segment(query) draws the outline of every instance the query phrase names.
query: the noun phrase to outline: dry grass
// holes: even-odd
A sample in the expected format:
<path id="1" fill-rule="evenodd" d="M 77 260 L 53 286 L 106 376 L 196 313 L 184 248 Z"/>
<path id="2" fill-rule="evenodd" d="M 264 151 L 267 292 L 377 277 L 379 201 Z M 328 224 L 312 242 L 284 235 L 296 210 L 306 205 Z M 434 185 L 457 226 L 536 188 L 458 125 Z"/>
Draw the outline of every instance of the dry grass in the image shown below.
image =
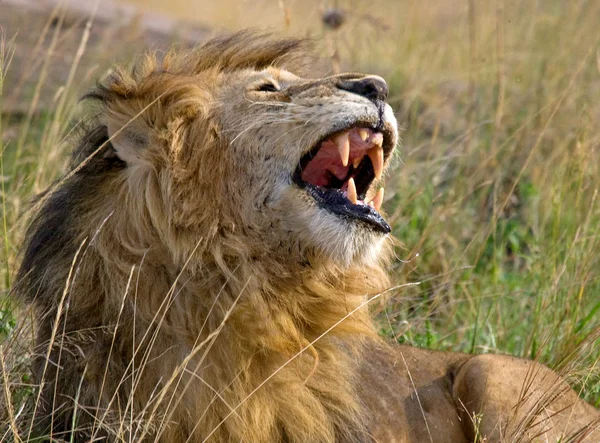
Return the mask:
<path id="1" fill-rule="evenodd" d="M 399 284 L 421 281 L 421 285 L 404 287 L 377 308 L 383 334 L 404 342 L 436 349 L 475 352 L 501 352 L 539 360 L 562 372 L 581 390 L 581 395 L 596 405 L 600 404 L 598 329 L 600 281 L 600 143 L 600 58 L 599 47 L 600 3 L 592 1 L 537 0 L 528 2 L 434 0 L 430 2 L 375 0 L 368 2 L 337 1 L 344 13 L 344 24 L 335 32 L 322 26 L 320 16 L 330 2 L 268 1 L 219 3 L 219 7 L 202 9 L 204 23 L 232 29 L 259 23 L 285 32 L 307 34 L 319 38 L 318 51 L 341 62 L 342 69 L 375 72 L 387 78 L 403 132 L 402 158 L 387 183 L 385 208 L 402 244 L 393 270 Z M 57 8 L 48 27 L 40 28 L 34 68 L 13 63 L 13 34 L 0 39 L 0 175 L 3 233 L 0 251 L 2 303 L 0 307 L 0 367 L 3 389 L 0 441 L 28 440 L 27 428 L 19 424 L 32 410 L 37 388 L 30 383 L 26 364 L 31 328 L 28 313 L 10 300 L 11 278 L 31 196 L 47 187 L 64 169 L 68 146 L 62 141 L 76 125 L 76 96 L 113 54 L 97 41 L 88 43 L 89 28 L 68 26 Z M 70 61 L 68 75 L 58 87 L 47 83 L 58 62 L 54 52 L 66 38 L 74 41 L 81 51 Z M 78 63 L 85 53 L 102 62 L 93 70 Z M 21 113 L 7 107 L 8 97 L 18 97 Z M 19 90 L 6 90 L 12 74 Z M 30 74 L 31 82 L 19 83 L 15 79 Z M 48 87 L 54 88 L 49 100 L 42 100 Z M 173 12 L 188 14 L 187 6 Z"/>

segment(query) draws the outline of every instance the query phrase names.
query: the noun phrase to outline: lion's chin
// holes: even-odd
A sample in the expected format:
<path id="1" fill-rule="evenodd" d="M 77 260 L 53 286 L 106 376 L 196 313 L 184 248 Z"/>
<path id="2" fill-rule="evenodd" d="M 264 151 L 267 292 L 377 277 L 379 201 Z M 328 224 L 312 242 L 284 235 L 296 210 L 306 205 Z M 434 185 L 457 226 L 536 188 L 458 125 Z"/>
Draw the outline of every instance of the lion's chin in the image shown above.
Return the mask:
<path id="1" fill-rule="evenodd" d="M 373 266 L 379 263 L 387 235 L 365 223 L 354 218 L 346 218 L 320 207 L 305 197 L 298 201 L 287 200 L 286 208 L 285 215 L 282 219 L 284 229 L 294 237 L 301 251 L 301 255 L 311 261 L 332 263 L 342 269 L 348 268 L 353 265 Z"/>
<path id="2" fill-rule="evenodd" d="M 336 244 L 333 242 L 321 244 L 323 255 L 333 262 L 337 267 L 343 270 L 350 268 L 351 266 L 364 267 L 374 267 L 378 265 L 380 261 L 381 252 L 384 244 L 384 236 L 371 233 L 363 237 L 347 236 Z"/>

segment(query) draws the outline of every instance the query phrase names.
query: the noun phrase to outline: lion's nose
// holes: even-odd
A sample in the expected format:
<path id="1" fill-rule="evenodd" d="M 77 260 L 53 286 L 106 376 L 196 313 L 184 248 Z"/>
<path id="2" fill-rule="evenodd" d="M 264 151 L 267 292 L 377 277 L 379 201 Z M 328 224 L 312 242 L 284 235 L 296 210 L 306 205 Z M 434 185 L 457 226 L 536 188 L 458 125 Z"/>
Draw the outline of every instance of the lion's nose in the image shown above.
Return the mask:
<path id="1" fill-rule="evenodd" d="M 337 84 L 337 88 L 344 90 L 360 95 L 373 101 L 384 101 L 388 95 L 388 88 L 384 79 L 378 76 L 367 76 L 365 77 L 350 79 L 340 79 Z"/>

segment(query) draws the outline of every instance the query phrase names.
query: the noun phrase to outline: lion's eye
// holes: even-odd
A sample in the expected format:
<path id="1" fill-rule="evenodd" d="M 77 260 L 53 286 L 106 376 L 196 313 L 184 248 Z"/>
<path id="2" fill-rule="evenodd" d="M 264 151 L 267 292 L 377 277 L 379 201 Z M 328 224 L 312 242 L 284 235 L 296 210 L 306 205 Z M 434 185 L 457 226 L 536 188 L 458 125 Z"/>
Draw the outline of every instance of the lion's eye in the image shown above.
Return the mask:
<path id="1" fill-rule="evenodd" d="M 257 90 L 261 92 L 278 92 L 279 90 L 276 85 L 271 82 L 267 82 L 259 86 Z"/>

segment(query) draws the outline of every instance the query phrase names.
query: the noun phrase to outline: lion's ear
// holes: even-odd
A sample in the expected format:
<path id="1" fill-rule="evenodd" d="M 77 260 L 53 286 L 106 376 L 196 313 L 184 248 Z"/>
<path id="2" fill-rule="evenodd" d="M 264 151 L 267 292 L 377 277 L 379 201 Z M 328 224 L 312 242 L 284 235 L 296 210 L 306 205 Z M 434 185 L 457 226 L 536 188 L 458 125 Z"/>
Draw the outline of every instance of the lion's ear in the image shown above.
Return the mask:
<path id="1" fill-rule="evenodd" d="M 123 124 L 115 120 L 109 120 L 106 125 L 110 142 L 114 148 L 118 157 L 122 160 L 129 164 L 140 163 L 143 159 L 144 153 L 148 145 L 148 133 L 147 129 L 133 121 Z"/>

